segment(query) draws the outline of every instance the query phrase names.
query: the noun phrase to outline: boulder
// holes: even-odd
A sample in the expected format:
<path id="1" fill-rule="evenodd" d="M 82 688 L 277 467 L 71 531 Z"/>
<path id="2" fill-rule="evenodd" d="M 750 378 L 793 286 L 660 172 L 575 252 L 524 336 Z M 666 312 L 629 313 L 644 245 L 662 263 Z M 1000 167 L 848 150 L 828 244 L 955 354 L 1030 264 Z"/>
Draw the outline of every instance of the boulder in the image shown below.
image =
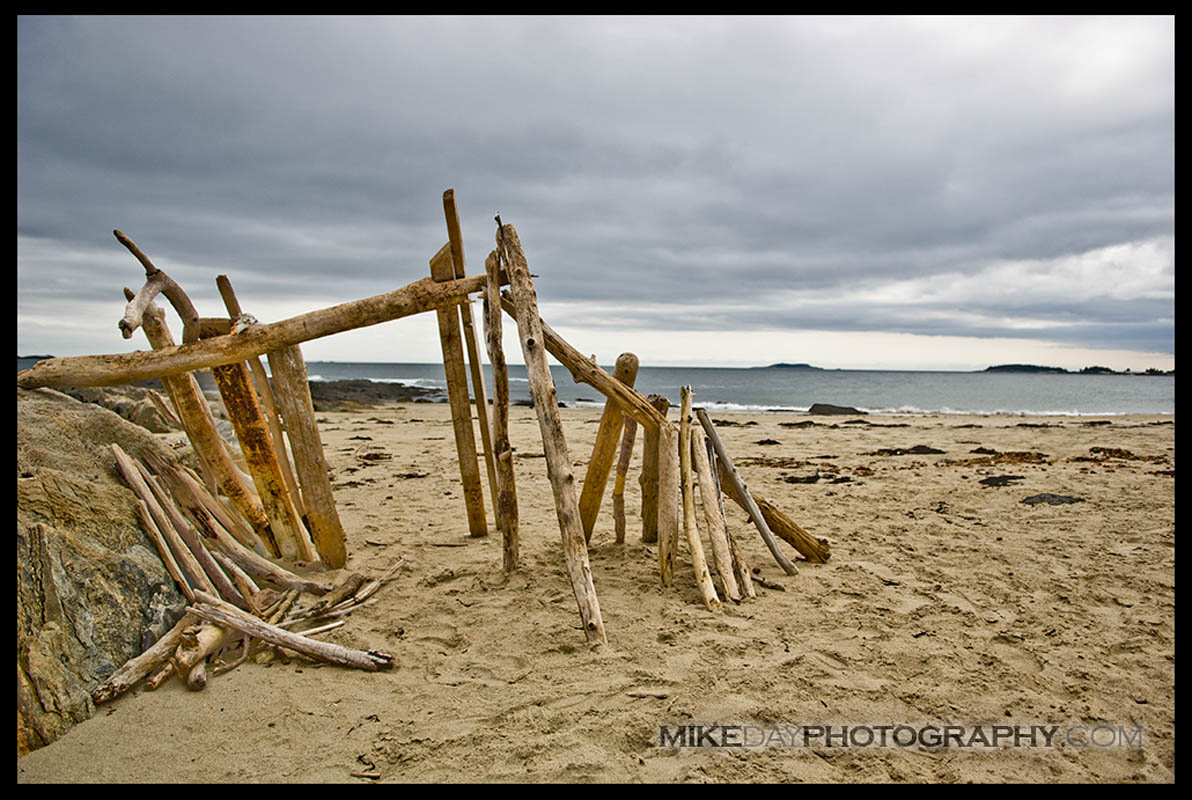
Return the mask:
<path id="1" fill-rule="evenodd" d="M 90 691 L 130 658 L 136 656 L 180 619 L 186 604 L 140 525 L 135 497 L 119 477 L 109 445 L 117 443 L 136 459 L 151 450 L 173 460 L 177 453 L 158 436 L 108 410 L 49 389 L 17 390 L 17 603 L 18 755 L 49 743 L 94 712 Z"/>
<path id="2" fill-rule="evenodd" d="M 815 403 L 809 408 L 808 413 L 814 415 L 857 415 L 866 413 L 851 407 L 820 403 Z"/>

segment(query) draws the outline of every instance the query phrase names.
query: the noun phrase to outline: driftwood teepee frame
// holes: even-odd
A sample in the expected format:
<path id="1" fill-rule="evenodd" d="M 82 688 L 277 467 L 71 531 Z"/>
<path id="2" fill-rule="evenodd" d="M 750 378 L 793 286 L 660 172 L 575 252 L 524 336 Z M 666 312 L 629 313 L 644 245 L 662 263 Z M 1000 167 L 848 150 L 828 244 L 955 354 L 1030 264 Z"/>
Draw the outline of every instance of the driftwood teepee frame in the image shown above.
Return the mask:
<path id="1" fill-rule="evenodd" d="M 294 561 L 320 560 L 337 569 L 346 563 L 345 536 L 332 495 L 299 344 L 306 341 L 423 312 L 435 312 L 438 322 L 469 532 L 483 537 L 488 531 L 472 414 L 476 414 L 496 526 L 503 538 L 503 567 L 512 571 L 518 564 L 518 514 L 509 431 L 508 375 L 501 343 L 501 310 L 516 321 L 559 523 L 566 565 L 588 642 L 608 643 L 588 559 L 587 545 L 614 465 L 613 509 L 618 541 L 624 541 L 624 485 L 637 428 L 643 427 L 642 541 L 656 544 L 662 584 L 672 584 L 680 530 L 684 531 L 702 601 L 710 609 L 721 604 L 701 541 L 694 500 L 698 485 L 714 568 L 727 600 L 754 597 L 750 571 L 724 520 L 722 491 L 746 510 L 778 564 L 790 575 L 798 571 L 777 545 L 780 537 L 814 563 L 830 557 L 827 541 L 811 536 L 771 504 L 744 485 L 705 411 L 693 408 L 690 387 L 684 387 L 678 429 L 666 419 L 667 399 L 641 396 L 633 387 L 638 365 L 636 356 L 623 353 L 611 375 L 566 342 L 540 318 L 528 264 L 514 226 L 498 223 L 496 247 L 485 260 L 485 275 L 467 277 L 454 191 L 442 196 L 449 241 L 429 260 L 430 276 L 391 292 L 264 325 L 244 314 L 226 276 L 217 280 L 228 318 L 200 318 L 182 289 L 117 230 L 116 237 L 146 268 L 146 283 L 138 293 L 125 289 L 128 305 L 119 326 L 127 339 L 141 326 L 153 351 L 50 359 L 18 374 L 18 387 L 113 385 L 160 377 L 199 457 L 210 498 L 219 490 L 248 525 L 226 522 L 245 546 L 257 545 L 274 557 Z M 607 398 L 581 493 L 577 492 L 546 354 Z M 218 432 L 193 371 L 211 368 L 240 443 L 248 476 L 241 471 Z M 491 426 L 470 295 L 483 293 L 486 346 L 494 380 Z M 183 320 L 183 344 L 176 345 L 153 298 L 163 293 Z M 273 383 L 267 381 L 261 357 L 268 357 Z"/>

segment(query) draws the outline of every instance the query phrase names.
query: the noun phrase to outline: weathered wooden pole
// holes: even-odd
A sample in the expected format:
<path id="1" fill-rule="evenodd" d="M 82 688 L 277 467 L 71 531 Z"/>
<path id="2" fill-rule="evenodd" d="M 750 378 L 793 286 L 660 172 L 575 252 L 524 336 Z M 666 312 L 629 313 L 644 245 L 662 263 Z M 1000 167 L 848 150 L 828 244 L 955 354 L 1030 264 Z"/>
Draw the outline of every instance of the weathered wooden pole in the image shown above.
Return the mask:
<path id="1" fill-rule="evenodd" d="M 28 389 L 50 386 L 101 386 L 135 382 L 238 362 L 287 346 L 459 303 L 471 293 L 482 291 L 486 280 L 484 275 L 441 283 L 425 278 L 388 293 L 311 312 L 274 323 L 257 325 L 228 336 L 220 336 L 153 351 L 57 358 L 47 359 L 17 374 L 17 386 Z"/>
<path id="2" fill-rule="evenodd" d="M 547 361 L 542 324 L 538 312 L 536 296 L 526 259 L 513 225 L 504 225 L 498 229 L 497 242 L 511 282 L 513 303 L 531 395 L 540 426 L 549 479 L 552 486 L 567 568 L 577 603 L 585 634 L 590 644 L 608 644 L 594 585 L 580 518 L 574 478 L 557 404 L 556 392 Z"/>
<path id="3" fill-rule="evenodd" d="M 459 305 L 464 340 L 467 350 L 475 404 L 492 503 L 495 509 L 498 502 L 498 492 L 492 438 L 490 431 L 486 390 L 471 302 L 469 298 Z M 454 271 L 453 278 L 460 279 L 466 277 L 466 266 L 459 215 L 453 189 L 447 189 L 442 196 Z"/>
<path id="4" fill-rule="evenodd" d="M 727 516 L 723 501 L 723 489 L 721 481 L 722 468 L 720 464 L 713 445 L 710 439 L 705 439 L 706 452 L 715 487 L 714 493 L 719 509 L 719 517 L 725 520 L 725 529 L 732 558 L 732 570 L 743 597 L 751 599 L 756 598 L 756 592 L 753 586 L 751 571 L 748 563 L 735 536 L 727 527 Z"/>
<path id="5" fill-rule="evenodd" d="M 781 551 L 775 538 L 765 519 L 727 453 L 711 420 L 704 409 L 699 409 L 697 415 L 708 437 L 711 441 L 725 473 L 737 494 L 744 499 L 749 514 L 775 560 L 787 575 L 798 575 L 798 568 Z"/>
<path id="6" fill-rule="evenodd" d="M 613 493 L 613 501 L 615 536 L 615 542 L 620 543 L 625 542 L 626 526 L 624 504 L 624 489 L 636 436 L 637 422 L 631 417 L 623 413 L 624 429 L 616 469 Z"/>
<path id="7" fill-rule="evenodd" d="M 695 488 L 692 464 L 692 401 L 693 393 L 690 386 L 683 386 L 681 390 L 681 405 L 679 450 L 683 508 L 683 525 L 692 561 L 692 565 L 697 585 L 706 608 L 712 611 L 721 605 L 710 574 L 699 533 L 695 509 Z"/>
<path id="8" fill-rule="evenodd" d="M 453 306 L 436 309 L 450 407 L 470 536 L 477 537 L 487 536 L 487 527 L 474 432 L 460 329 L 459 314 Z M 438 281 L 449 281 L 455 276 L 450 242 L 443 246 L 430 261 L 430 271 L 432 278 Z"/>
<path id="9" fill-rule="evenodd" d="M 579 501 L 582 522 L 586 540 L 589 541 L 602 503 L 602 499 L 615 458 L 625 416 L 621 406 L 611 399 L 606 399 L 606 404 L 599 424 L 591 458 L 589 462 Z M 634 386 L 639 364 L 637 356 L 631 353 L 623 353 L 617 358 L 614 373 L 615 378 L 628 386 Z"/>
<path id="10" fill-rule="evenodd" d="M 642 543 L 652 544 L 658 542 L 659 458 L 658 430 L 666 425 L 665 419 L 670 403 L 664 395 L 652 394 L 646 399 L 653 410 L 660 415 L 664 422 L 663 426 L 644 426 L 642 466 L 639 482 L 641 493 Z"/>
<path id="11" fill-rule="evenodd" d="M 305 506 L 287 451 L 285 438 L 271 385 L 259 355 L 247 359 L 273 440 L 276 445 L 275 449 L 282 475 L 300 516 L 305 516 Z M 230 316 L 228 334 L 232 324 L 239 328 L 248 327 L 241 321 L 242 310 L 227 275 L 218 275 L 216 279 L 217 287 Z"/>
<path id="12" fill-rule="evenodd" d="M 494 512 L 503 541 L 503 567 L 505 571 L 517 570 L 519 557 L 519 522 L 512 448 L 509 437 L 509 413 L 510 403 L 507 366 L 502 343 L 502 311 L 500 301 L 499 258 L 495 250 L 486 259 L 486 273 L 488 280 L 483 302 L 487 349 L 493 374 L 494 388 L 493 413 L 493 450 L 497 496 Z"/>
<path id="13" fill-rule="evenodd" d="M 670 425 L 659 427 L 657 452 L 658 456 L 658 550 L 660 577 L 664 586 L 670 586 L 673 580 L 674 559 L 677 550 L 679 533 L 682 524 L 680 507 L 681 479 L 678 446 L 678 432 Z"/>
<path id="14" fill-rule="evenodd" d="M 268 353 L 268 358 L 283 419 L 290 438 L 295 463 L 305 500 L 306 516 L 314 546 L 321 560 L 330 567 L 337 569 L 344 567 L 347 559 L 346 536 L 338 512 L 328 474 L 328 468 L 311 398 L 307 369 L 299 347 L 294 345 Z"/>
<path id="15" fill-rule="evenodd" d="M 714 479 L 709 460 L 706 438 L 701 428 L 692 431 L 691 452 L 698 482 L 702 508 L 711 543 L 714 564 L 720 577 L 725 597 L 734 602 L 740 602 L 741 595 L 734 571 L 726 524 L 720 502 L 720 494 Z"/>

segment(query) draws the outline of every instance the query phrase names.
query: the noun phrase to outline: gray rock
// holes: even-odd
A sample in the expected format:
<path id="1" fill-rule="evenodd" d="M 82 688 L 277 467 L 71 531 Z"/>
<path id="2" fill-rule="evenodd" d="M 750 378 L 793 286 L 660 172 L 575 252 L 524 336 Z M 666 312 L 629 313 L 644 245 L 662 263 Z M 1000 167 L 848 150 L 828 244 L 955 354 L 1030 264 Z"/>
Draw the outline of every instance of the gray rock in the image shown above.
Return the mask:
<path id="1" fill-rule="evenodd" d="M 141 526 L 136 511 L 136 499 L 117 473 L 109 445 L 117 443 L 136 459 L 152 448 L 169 459 L 178 456 L 161 438 L 107 410 L 48 389 L 29 391 L 18 389 L 17 428 L 17 602 L 18 752 L 45 745 L 94 712 L 89 691 L 172 626 L 185 609 L 185 599 L 177 590 Z"/>
<path id="2" fill-rule="evenodd" d="M 839 406 L 830 404 L 816 403 L 809 408 L 808 413 L 814 415 L 845 415 L 864 414 L 866 413 L 851 407 Z"/>

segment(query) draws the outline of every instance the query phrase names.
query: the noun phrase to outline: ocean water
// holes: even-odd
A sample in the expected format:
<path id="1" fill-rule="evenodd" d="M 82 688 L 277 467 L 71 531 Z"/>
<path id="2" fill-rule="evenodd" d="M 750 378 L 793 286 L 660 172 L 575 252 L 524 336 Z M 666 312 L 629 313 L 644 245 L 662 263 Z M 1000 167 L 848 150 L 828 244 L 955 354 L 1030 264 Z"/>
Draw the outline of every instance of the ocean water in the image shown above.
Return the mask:
<path id="1" fill-rule="evenodd" d="M 871 413 L 896 414 L 944 413 L 949 414 L 1070 415 L 1175 414 L 1175 376 L 829 370 L 789 368 L 697 368 L 641 366 L 634 387 L 643 394 L 665 394 L 677 406 L 681 386 L 691 385 L 695 404 L 720 413 L 780 411 L 805 412 L 814 402 L 848 406 Z M 446 390 L 442 364 L 310 362 L 307 367 L 311 380 L 366 379 Z M 559 400 L 570 407 L 603 406 L 604 398 L 588 385 L 575 383 L 564 366 L 551 366 Z M 528 380 L 523 366 L 509 365 L 511 400 L 529 400 Z M 492 376 L 485 364 L 487 397 L 492 398 Z"/>
<path id="2" fill-rule="evenodd" d="M 1175 376 L 908 371 L 830 370 L 791 368 L 697 368 L 641 366 L 634 387 L 643 394 L 664 394 L 677 407 L 681 386 L 691 385 L 695 404 L 720 413 L 782 411 L 805 412 L 814 402 L 848 406 L 870 413 L 899 414 L 1110 415 L 1175 413 Z M 367 379 L 382 382 L 396 382 L 445 391 L 446 384 L 442 364 L 313 362 L 307 362 L 310 380 Z M 603 407 L 604 399 L 590 386 L 575 383 L 564 366 L 551 366 L 559 401 L 570 407 Z M 509 365 L 511 399 L 515 402 L 529 400 L 528 380 L 523 365 Z M 485 364 L 487 398 L 494 396 L 491 372 Z M 34 361 L 18 358 L 18 370 L 31 367 Z"/>

